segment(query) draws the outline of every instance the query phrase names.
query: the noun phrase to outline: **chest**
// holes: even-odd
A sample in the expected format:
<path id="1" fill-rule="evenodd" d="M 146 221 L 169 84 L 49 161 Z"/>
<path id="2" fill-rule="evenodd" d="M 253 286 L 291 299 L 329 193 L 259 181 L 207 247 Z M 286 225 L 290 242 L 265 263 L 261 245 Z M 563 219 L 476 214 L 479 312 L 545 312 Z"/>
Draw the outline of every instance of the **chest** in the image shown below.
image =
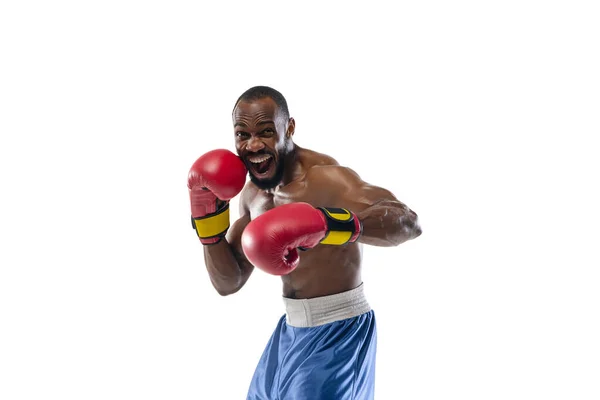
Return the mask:
<path id="1" fill-rule="evenodd" d="M 250 217 L 253 219 L 265 212 L 273 208 L 286 204 L 298 202 L 307 202 L 315 207 L 324 206 L 331 206 L 331 194 L 325 191 L 308 190 L 306 185 L 299 184 L 273 192 L 259 191 L 249 205 Z"/>

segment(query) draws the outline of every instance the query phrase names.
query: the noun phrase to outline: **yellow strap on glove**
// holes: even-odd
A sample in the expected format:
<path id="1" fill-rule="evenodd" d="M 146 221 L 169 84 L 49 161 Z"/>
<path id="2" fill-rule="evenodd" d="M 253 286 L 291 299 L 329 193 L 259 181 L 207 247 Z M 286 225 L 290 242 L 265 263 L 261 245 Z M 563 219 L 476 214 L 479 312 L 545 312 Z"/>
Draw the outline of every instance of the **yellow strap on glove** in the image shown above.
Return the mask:
<path id="1" fill-rule="evenodd" d="M 230 220 L 229 205 L 228 203 L 216 212 L 202 217 L 192 218 L 192 224 L 196 231 L 200 239 L 207 239 L 222 236 L 226 233 L 230 225 Z"/>
<path id="2" fill-rule="evenodd" d="M 358 238 L 362 230 L 362 225 L 355 214 L 348 210 L 343 208 L 339 208 L 319 207 L 318 209 L 325 215 L 328 227 L 328 233 L 319 243 L 331 245 L 342 245 L 351 242 L 355 242 Z"/>

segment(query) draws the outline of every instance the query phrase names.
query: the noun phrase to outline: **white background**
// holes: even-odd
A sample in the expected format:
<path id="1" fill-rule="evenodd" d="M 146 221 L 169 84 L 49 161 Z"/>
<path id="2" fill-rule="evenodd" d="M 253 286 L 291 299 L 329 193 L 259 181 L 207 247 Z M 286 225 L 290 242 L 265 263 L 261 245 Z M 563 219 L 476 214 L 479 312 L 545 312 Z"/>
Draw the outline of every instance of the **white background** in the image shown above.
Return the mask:
<path id="1" fill-rule="evenodd" d="M 0 6 L 0 202 L 0 399 L 243 399 L 257 361 L 282 311 L 280 280 L 258 271 L 238 294 L 221 298 L 211 286 L 202 260 L 202 249 L 189 222 L 187 170 L 199 155 L 216 147 L 234 149 L 230 115 L 234 100 L 251 85 L 269 85 L 284 93 L 297 123 L 296 143 L 326 153 L 356 170 L 366 181 L 388 188 L 420 215 L 424 235 L 396 248 L 365 248 L 364 285 L 379 320 L 377 399 L 600 399 L 599 242 L 598 152 L 600 75 L 598 14 L 591 1 L 415 2 L 237 2 L 149 1 L 57 2 L 7 1 Z"/>

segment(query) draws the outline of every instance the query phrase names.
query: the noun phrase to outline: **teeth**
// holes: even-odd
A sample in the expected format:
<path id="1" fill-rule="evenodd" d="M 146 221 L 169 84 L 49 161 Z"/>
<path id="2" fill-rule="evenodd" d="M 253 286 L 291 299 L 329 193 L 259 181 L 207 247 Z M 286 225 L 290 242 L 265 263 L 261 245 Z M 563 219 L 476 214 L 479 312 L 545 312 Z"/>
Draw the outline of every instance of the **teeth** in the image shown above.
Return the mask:
<path id="1" fill-rule="evenodd" d="M 262 155 L 258 156 L 252 156 L 248 157 L 248 160 L 253 163 L 260 163 L 265 161 L 271 158 L 273 156 L 269 155 Z"/>

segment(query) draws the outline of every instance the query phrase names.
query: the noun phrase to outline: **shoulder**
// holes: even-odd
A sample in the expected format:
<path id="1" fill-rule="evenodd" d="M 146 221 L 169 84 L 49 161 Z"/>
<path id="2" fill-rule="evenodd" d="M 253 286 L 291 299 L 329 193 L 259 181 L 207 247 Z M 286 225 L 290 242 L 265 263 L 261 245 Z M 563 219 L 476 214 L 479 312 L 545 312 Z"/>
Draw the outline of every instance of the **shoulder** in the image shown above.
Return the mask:
<path id="1" fill-rule="evenodd" d="M 313 150 L 303 148 L 299 150 L 299 156 L 302 164 L 306 165 L 308 170 L 314 166 L 328 166 L 339 165 L 336 159 L 326 154 L 318 152 Z"/>
<path id="2" fill-rule="evenodd" d="M 358 174 L 351 169 L 347 167 L 340 165 L 335 158 L 323 153 L 307 149 L 300 149 L 299 156 L 300 161 L 305 169 L 306 179 L 309 183 L 314 181 L 321 182 L 336 182 L 340 180 L 354 179 L 358 179 Z"/>
<path id="3" fill-rule="evenodd" d="M 308 184 L 327 185 L 338 190 L 343 189 L 348 189 L 364 184 L 364 183 L 358 173 L 351 168 L 339 165 L 314 165 L 307 170 L 306 176 Z"/>
<path id="4" fill-rule="evenodd" d="M 309 169 L 307 173 L 307 186 L 314 190 L 332 192 L 355 200 L 360 199 L 364 199 L 397 200 L 395 196 L 390 190 L 364 181 L 356 171 L 349 167 L 338 165 L 329 165 L 327 166 L 315 166 Z"/>
<path id="5" fill-rule="evenodd" d="M 319 204 L 330 207 L 341 207 L 358 212 L 363 210 L 367 207 L 384 200 L 394 201 L 395 197 L 389 190 L 367 183 L 351 168 L 343 166 L 316 166 L 311 169 L 307 175 L 306 183 L 306 188 L 308 192 L 316 194 Z"/>

